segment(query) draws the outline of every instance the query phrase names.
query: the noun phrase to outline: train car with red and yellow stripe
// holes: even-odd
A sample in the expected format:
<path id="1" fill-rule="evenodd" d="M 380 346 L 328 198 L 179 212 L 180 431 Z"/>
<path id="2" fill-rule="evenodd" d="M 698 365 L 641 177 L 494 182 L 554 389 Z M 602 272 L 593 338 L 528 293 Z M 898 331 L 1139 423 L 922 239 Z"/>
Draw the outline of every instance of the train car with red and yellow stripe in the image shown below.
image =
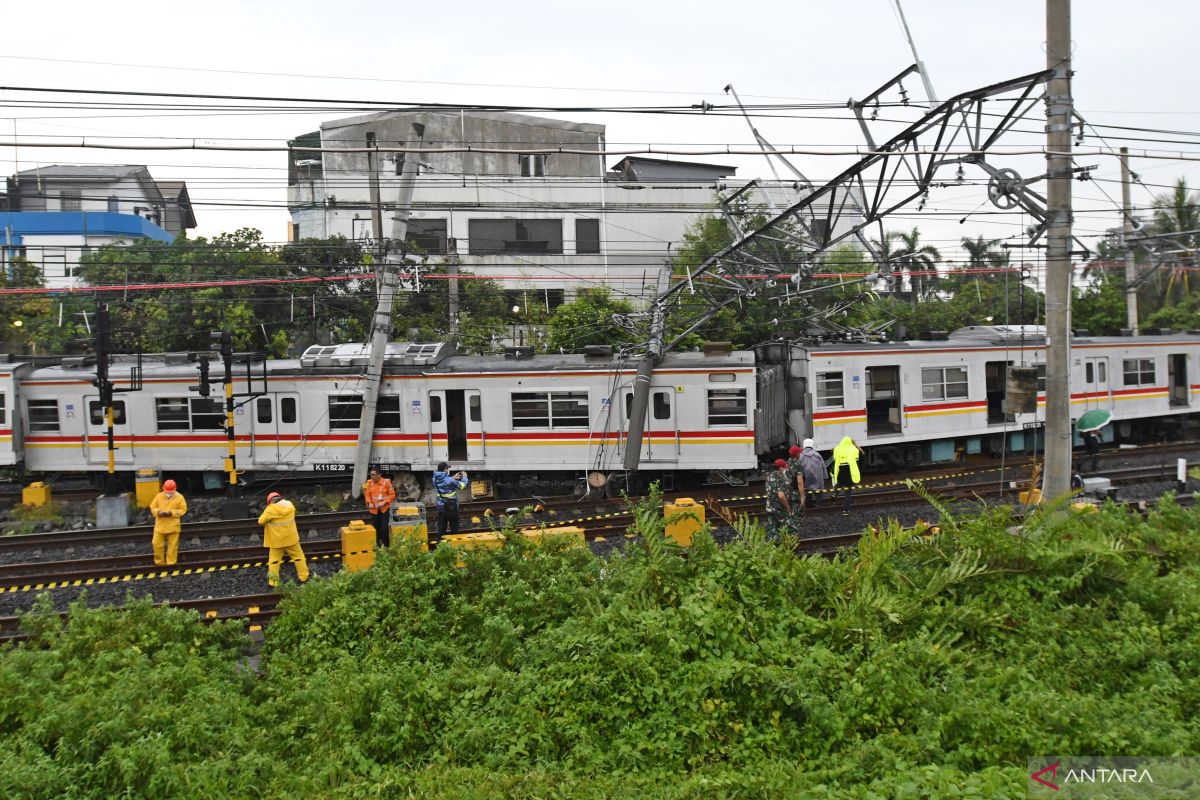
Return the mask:
<path id="1" fill-rule="evenodd" d="M 765 360 L 785 366 L 789 377 L 789 425 L 793 438 L 812 436 L 818 449 L 829 451 L 845 436 L 851 436 L 865 450 L 869 464 L 895 467 L 960 460 L 965 454 L 1031 452 L 1043 446 L 1046 346 L 1045 329 L 1039 326 L 974 326 L 933 340 L 871 343 L 827 343 L 816 346 L 770 345 Z M 1076 335 L 1071 342 L 1071 407 L 1073 420 L 1092 408 L 1110 411 L 1113 421 L 1100 432 L 1103 441 L 1131 442 L 1179 436 L 1200 410 L 1200 334 L 1163 333 L 1156 335 L 1104 337 Z M 1005 413 L 1009 367 L 1036 369 L 1036 412 Z"/>
<path id="2" fill-rule="evenodd" d="M 449 344 L 390 343 L 374 423 L 373 458 L 410 491 L 442 461 L 497 484 L 537 488 L 563 478 L 617 490 L 608 478 L 622 470 L 636 362 L 615 357 L 611 348 L 592 348 L 583 355 L 536 355 L 519 349 L 508 356 L 458 356 Z M 782 383 L 773 381 L 775 403 L 768 412 L 758 390 L 764 375 L 781 375 L 779 367 L 758 368 L 754 353 L 727 350 L 667 355 L 654 374 L 640 469 L 650 478 L 665 477 L 668 485 L 702 481 L 714 472 L 738 481 L 757 468 L 760 455 L 782 444 Z M 369 346 L 337 345 L 311 347 L 299 359 L 270 361 L 235 369 L 234 435 L 238 468 L 249 474 L 288 471 L 351 472 L 360 430 Z M 148 467 L 171 473 L 220 473 L 228 449 L 223 392 L 218 385 L 209 397 L 197 392 L 198 369 L 186 354 L 142 357 L 140 390 L 118 394 L 114 404 L 115 464 L 122 473 Z M 107 464 L 107 425 L 93 380 L 95 365 L 76 359 L 32 372 L 20 385 L 26 414 L 25 467 L 30 472 L 101 471 Z M 130 385 L 124 359 L 109 368 L 119 390 Z M 775 441 L 766 441 L 761 434 L 775 427 Z M 777 417 L 776 427 L 755 421 Z"/>
<path id="3" fill-rule="evenodd" d="M 28 364 L 0 359 L 0 467 L 9 467 L 17 465 L 22 459 L 22 445 L 24 428 L 20 414 L 21 409 L 18 400 L 20 379 L 31 369 Z"/>

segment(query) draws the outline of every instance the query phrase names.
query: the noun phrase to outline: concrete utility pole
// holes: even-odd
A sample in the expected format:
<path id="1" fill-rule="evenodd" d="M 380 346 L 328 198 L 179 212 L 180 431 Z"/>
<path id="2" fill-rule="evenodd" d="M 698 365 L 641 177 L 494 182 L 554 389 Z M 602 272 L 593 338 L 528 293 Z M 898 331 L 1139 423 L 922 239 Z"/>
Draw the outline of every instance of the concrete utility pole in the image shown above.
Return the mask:
<path id="1" fill-rule="evenodd" d="M 390 337 L 393 305 L 399 277 L 397 267 L 390 256 L 380 259 L 377 269 L 378 281 L 378 298 L 377 307 L 373 318 L 370 357 L 356 449 L 351 491 L 352 497 L 359 498 L 368 470 L 372 448 L 375 418 L 387 344 Z M 396 209 L 393 218 L 392 238 L 400 247 L 403 254 L 418 165 L 417 154 L 406 152 L 402 168 Z M 424 125 L 413 123 L 406 138 L 405 149 L 415 148 L 424 132 Z M 372 182 L 377 181 L 377 175 L 372 174 Z"/>
<path id="2" fill-rule="evenodd" d="M 379 278 L 383 269 L 383 254 L 382 207 L 381 200 L 378 155 L 378 146 L 375 134 L 371 132 L 366 132 L 366 146 L 371 149 L 367 152 L 368 166 L 368 177 L 369 199 L 371 207 L 372 231 L 376 254 L 376 277 Z"/>
<path id="3" fill-rule="evenodd" d="M 641 358 L 635 380 L 629 419 L 629 428 L 623 462 L 625 470 L 636 470 L 640 462 L 641 448 L 648 408 L 653 369 L 663 356 L 665 317 L 665 305 L 661 300 L 670 284 L 673 268 L 668 261 L 660 270 L 652 315 L 647 353 Z"/>
<path id="4" fill-rule="evenodd" d="M 1127 326 L 1134 335 L 1138 335 L 1139 314 L 1136 280 L 1137 276 L 1135 254 L 1130 242 L 1135 231 L 1132 210 L 1128 148 L 1120 147 L 1120 161 L 1122 180 L 1123 226 L 1122 245 L 1124 252 L 1124 267 L 1127 307 Z"/>
<path id="5" fill-rule="evenodd" d="M 1051 501 L 1069 493 L 1073 442 L 1070 412 L 1071 318 L 1072 261 L 1071 160 L 1072 128 L 1070 0 L 1046 0 L 1047 67 L 1054 72 L 1048 84 L 1047 113 L 1048 178 L 1046 254 L 1047 278 L 1046 305 L 1047 331 L 1047 356 L 1044 495 Z"/>

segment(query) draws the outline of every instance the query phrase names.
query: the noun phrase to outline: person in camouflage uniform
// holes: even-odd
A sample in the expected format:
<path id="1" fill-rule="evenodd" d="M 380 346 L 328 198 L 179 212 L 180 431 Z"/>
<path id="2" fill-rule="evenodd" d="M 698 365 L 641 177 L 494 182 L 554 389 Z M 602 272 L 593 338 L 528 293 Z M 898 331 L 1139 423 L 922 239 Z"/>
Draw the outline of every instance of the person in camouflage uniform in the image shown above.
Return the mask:
<path id="1" fill-rule="evenodd" d="M 775 469 L 766 476 L 767 533 L 770 539 L 776 538 L 782 533 L 790 530 L 792 519 L 792 507 L 788 491 L 789 481 L 789 474 L 787 462 L 781 458 L 774 461 Z"/>
<path id="2" fill-rule="evenodd" d="M 803 467 L 800 459 L 803 451 L 801 447 L 793 445 L 789 450 L 789 456 L 787 463 L 789 502 L 794 513 L 798 516 L 800 512 L 804 510 L 806 505 L 805 499 Z"/>

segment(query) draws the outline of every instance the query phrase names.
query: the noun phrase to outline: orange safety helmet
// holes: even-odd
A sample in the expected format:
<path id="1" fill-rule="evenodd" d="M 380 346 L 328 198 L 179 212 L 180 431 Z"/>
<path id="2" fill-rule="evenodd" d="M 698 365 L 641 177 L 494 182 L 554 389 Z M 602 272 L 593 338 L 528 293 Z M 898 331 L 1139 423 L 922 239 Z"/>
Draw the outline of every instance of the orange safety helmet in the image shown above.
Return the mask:
<path id="1" fill-rule="evenodd" d="M 282 495 L 277 492 L 270 492 L 267 496 L 266 501 L 268 505 L 274 502 L 279 499 L 282 499 Z"/>
<path id="2" fill-rule="evenodd" d="M 170 492 L 174 492 L 176 489 L 176 481 L 169 479 L 163 483 L 163 491 Z"/>

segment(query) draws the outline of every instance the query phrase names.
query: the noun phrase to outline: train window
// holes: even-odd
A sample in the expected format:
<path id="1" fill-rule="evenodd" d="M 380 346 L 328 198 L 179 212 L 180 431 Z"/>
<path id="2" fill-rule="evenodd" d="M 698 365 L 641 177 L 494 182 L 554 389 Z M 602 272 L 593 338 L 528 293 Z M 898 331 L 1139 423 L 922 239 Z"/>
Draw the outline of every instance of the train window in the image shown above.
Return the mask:
<path id="1" fill-rule="evenodd" d="M 1106 368 L 1107 362 L 1105 361 L 1099 361 L 1097 364 L 1098 376 L 1099 382 L 1103 383 L 1107 382 Z"/>
<path id="2" fill-rule="evenodd" d="M 90 423 L 95 426 L 107 426 L 103 407 L 99 401 L 90 401 L 88 405 Z M 112 405 L 114 425 L 122 425 L 126 424 L 125 401 L 113 401 Z"/>
<path id="3" fill-rule="evenodd" d="M 294 424 L 297 420 L 297 402 L 295 398 L 291 397 L 285 397 L 280 399 L 280 412 L 281 422 L 285 424 Z"/>
<path id="4" fill-rule="evenodd" d="M 551 403 L 552 427 L 587 427 L 589 420 L 588 395 L 586 391 L 581 392 L 551 392 Z"/>
<path id="5" fill-rule="evenodd" d="M 33 432 L 60 432 L 58 409 L 58 401 L 54 399 L 46 400 L 29 400 L 27 408 L 28 412 L 28 431 Z"/>
<path id="6" fill-rule="evenodd" d="M 176 430 L 190 430 L 188 398 L 166 398 L 160 397 L 155 399 L 157 429 L 161 431 Z"/>
<path id="7" fill-rule="evenodd" d="M 224 406 L 224 401 L 210 398 L 191 398 L 190 402 L 191 430 L 224 430 L 226 421 L 226 412 Z"/>
<path id="8" fill-rule="evenodd" d="M 550 418 L 548 393 L 513 393 L 511 397 L 511 404 L 513 427 L 520 428 L 541 427 L 546 428 L 550 427 Z"/>
<path id="9" fill-rule="evenodd" d="M 1046 391 L 1046 364 L 1037 364 L 1037 391 L 1042 392 Z"/>
<path id="10" fill-rule="evenodd" d="M 844 408 L 844 393 L 843 372 L 837 372 L 817 373 L 816 389 L 816 408 Z"/>
<path id="11" fill-rule="evenodd" d="M 481 399 L 480 394 L 476 393 L 469 396 L 469 417 L 470 421 L 477 422 L 481 421 Z"/>
<path id="12" fill-rule="evenodd" d="M 1125 359 L 1123 363 L 1124 385 L 1129 386 L 1140 386 L 1153 385 L 1155 381 L 1155 364 L 1154 359 Z"/>
<path id="13" fill-rule="evenodd" d="M 1090 384 L 1095 382 L 1094 363 L 1090 361 L 1085 363 L 1085 382 Z"/>
<path id="14" fill-rule="evenodd" d="M 661 420 L 665 420 L 670 418 L 671 414 L 670 393 L 663 391 L 659 391 L 653 393 L 653 413 L 654 419 Z"/>
<path id="15" fill-rule="evenodd" d="M 432 394 L 430 396 L 430 421 L 434 423 L 441 422 L 442 420 L 442 399 L 440 395 Z"/>
<path id="16" fill-rule="evenodd" d="M 708 377 L 709 382 L 720 382 L 724 383 L 735 382 L 736 378 L 735 373 L 729 372 L 723 372 L 719 373 L 710 373 Z"/>
<path id="17" fill-rule="evenodd" d="M 747 408 L 746 389 L 708 389 L 708 426 L 725 425 L 747 425 Z"/>
<path id="18" fill-rule="evenodd" d="M 6 396 L 4 393 L 0 393 L 0 425 L 6 424 Z"/>
<path id="19" fill-rule="evenodd" d="M 400 430 L 402 421 L 400 395 L 379 395 L 374 426 L 379 429 L 385 429 Z"/>
<path id="20" fill-rule="evenodd" d="M 589 419 L 588 397 L 587 392 L 528 392 L 511 394 L 511 403 L 513 428 L 542 428 L 587 427 Z"/>
<path id="21" fill-rule="evenodd" d="M 968 397 L 968 384 L 967 369 L 963 367 L 948 367 L 944 368 L 922 368 L 922 399 L 926 401 L 933 400 L 959 399 Z"/>
<path id="22" fill-rule="evenodd" d="M 272 414 L 271 399 L 267 397 L 261 397 L 256 399 L 256 418 L 258 423 L 263 424 L 268 424 L 272 422 Z"/>
<path id="23" fill-rule="evenodd" d="M 361 395 L 333 395 L 328 397 L 329 421 L 330 430 L 351 429 L 357 429 L 360 425 L 363 401 Z"/>

